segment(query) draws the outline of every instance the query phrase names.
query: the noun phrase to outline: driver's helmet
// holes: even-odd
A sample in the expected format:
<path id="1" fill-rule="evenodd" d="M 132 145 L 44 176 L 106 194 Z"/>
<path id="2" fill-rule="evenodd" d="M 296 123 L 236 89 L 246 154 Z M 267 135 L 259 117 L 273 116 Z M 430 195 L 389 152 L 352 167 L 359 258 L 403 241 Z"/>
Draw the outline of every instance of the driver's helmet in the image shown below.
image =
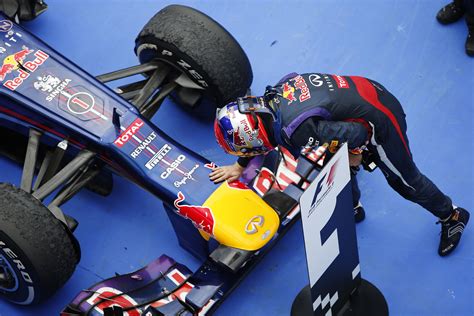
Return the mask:
<path id="1" fill-rule="evenodd" d="M 263 97 L 247 97 L 243 98 L 238 98 L 236 102 L 232 102 L 217 110 L 216 117 L 214 124 L 214 130 L 217 142 L 228 153 L 234 155 L 247 157 L 259 155 L 266 153 L 274 149 L 274 145 L 270 142 L 269 136 L 272 131 L 272 124 L 273 116 L 270 110 L 266 108 Z"/>

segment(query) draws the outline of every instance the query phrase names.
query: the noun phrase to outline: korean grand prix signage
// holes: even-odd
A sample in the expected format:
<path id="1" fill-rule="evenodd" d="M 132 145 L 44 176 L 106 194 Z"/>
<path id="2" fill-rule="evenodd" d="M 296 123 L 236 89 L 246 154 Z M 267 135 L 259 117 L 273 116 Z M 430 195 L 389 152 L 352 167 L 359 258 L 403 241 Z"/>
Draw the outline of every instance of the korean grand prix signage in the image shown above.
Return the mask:
<path id="1" fill-rule="evenodd" d="M 351 294 L 358 286 L 361 280 L 353 211 L 347 145 L 345 144 L 326 165 L 316 178 L 301 196 L 300 204 L 306 253 L 314 315 L 337 315 Z"/>

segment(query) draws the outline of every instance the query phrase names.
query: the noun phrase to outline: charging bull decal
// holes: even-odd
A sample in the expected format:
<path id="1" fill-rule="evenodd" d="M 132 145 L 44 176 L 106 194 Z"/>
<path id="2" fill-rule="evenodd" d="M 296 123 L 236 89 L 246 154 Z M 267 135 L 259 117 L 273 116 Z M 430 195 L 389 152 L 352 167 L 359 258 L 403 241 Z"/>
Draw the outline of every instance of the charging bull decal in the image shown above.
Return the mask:
<path id="1" fill-rule="evenodd" d="M 207 207 L 194 205 L 180 205 L 180 203 L 185 200 L 185 196 L 180 190 L 177 195 L 177 199 L 173 202 L 178 214 L 191 220 L 192 223 L 199 229 L 211 235 L 213 234 L 214 224 L 214 218 L 211 209 Z"/>
<path id="2" fill-rule="evenodd" d="M 242 190 L 249 190 L 248 186 L 241 182 L 242 181 L 235 180 L 234 181 L 228 182 L 227 183 L 227 184 L 230 188 Z"/>

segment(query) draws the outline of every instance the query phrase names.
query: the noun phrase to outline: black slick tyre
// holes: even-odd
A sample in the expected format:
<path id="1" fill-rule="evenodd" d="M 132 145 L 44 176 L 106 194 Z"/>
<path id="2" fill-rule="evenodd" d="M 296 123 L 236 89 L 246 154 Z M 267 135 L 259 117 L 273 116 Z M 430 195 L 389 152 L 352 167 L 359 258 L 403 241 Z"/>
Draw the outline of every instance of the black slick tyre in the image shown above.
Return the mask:
<path id="1" fill-rule="evenodd" d="M 135 51 L 141 63 L 145 63 L 155 59 L 168 63 L 188 76 L 194 83 L 203 88 L 207 95 L 216 101 L 218 106 L 231 101 L 237 97 L 245 95 L 253 80 L 252 70 L 248 59 L 245 53 L 233 36 L 214 20 L 201 12 L 189 7 L 178 5 L 170 5 L 159 11 L 144 27 L 136 39 Z"/>
<path id="2" fill-rule="evenodd" d="M 80 256 L 79 250 L 74 244 L 65 226 L 51 214 L 49 210 L 39 201 L 24 191 L 9 184 L 0 183 L 0 296 L 16 304 L 28 305 L 37 303 L 49 297 L 67 281 L 74 271 Z"/>

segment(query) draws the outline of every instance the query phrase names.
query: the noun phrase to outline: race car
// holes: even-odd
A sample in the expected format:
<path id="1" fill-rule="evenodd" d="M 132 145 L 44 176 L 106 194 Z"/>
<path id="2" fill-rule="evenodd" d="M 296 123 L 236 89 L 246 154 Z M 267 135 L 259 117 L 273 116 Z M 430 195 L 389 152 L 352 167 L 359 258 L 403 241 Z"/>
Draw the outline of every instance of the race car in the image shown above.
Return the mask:
<path id="1" fill-rule="evenodd" d="M 7 183 L 0 184 L 0 296 L 14 303 L 25 305 L 38 303 L 49 297 L 69 279 L 80 259 L 80 244 L 73 234 L 78 222 L 62 211 L 61 206 L 85 186 L 105 196 L 112 188 L 111 172 L 127 178 L 152 193 L 162 201 L 177 235 L 180 245 L 202 261 L 202 266 L 195 273 L 166 256 L 162 256 L 141 270 L 104 281 L 80 293 L 63 311 L 64 315 L 101 315 L 105 313 L 132 315 L 202 315 L 212 313 L 238 283 L 298 218 L 298 197 L 317 174 L 325 153 L 325 147 L 308 150 L 298 159 L 282 149 L 252 161 L 241 181 L 214 184 L 208 177 L 215 164 L 173 140 L 150 121 L 166 97 L 171 97 L 184 106 L 199 107 L 205 99 L 218 106 L 246 93 L 252 81 L 252 71 L 248 58 L 236 40 L 217 22 L 193 8 L 173 4 L 161 10 L 147 22 L 135 40 L 135 52 L 139 60 L 139 65 L 93 77 L 5 16 L 0 16 L 0 34 L 9 44 L 2 56 L 0 71 L 0 127 L 6 136 L 0 152 L 18 161 L 24 161 L 20 188 Z M 143 76 L 112 91 L 105 83 L 136 76 Z"/>

